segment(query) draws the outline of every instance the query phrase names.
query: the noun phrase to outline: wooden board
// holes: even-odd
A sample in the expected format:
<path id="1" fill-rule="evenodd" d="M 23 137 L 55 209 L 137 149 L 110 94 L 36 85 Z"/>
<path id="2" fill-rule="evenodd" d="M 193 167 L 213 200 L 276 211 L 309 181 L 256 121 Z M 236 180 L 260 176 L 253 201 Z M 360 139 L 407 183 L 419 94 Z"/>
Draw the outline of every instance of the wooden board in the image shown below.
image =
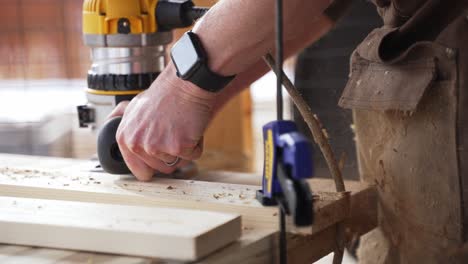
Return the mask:
<path id="1" fill-rule="evenodd" d="M 256 192 L 261 186 L 229 183 L 209 182 L 184 179 L 158 178 L 151 182 L 140 182 L 135 180 L 133 176 L 124 176 L 88 171 L 94 167 L 85 162 L 80 165 L 71 166 L 67 169 L 63 167 L 56 170 L 39 168 L 41 166 L 11 167 L 0 167 L 0 193 L 5 196 L 46 199 L 54 199 L 74 201 L 132 205 L 159 206 L 188 209 L 196 209 L 238 214 L 243 216 L 244 221 L 249 222 L 248 228 L 258 227 L 276 229 L 278 219 L 277 215 L 278 209 L 274 207 L 264 207 L 255 198 Z M 335 223 L 346 216 L 348 211 L 348 199 L 342 194 L 331 192 L 315 192 L 315 200 L 314 207 L 324 216 L 316 219 L 315 223 L 310 232 L 317 232 Z M 202 178 L 201 174 L 193 177 Z M 237 176 L 231 173 L 231 177 Z"/>
<path id="2" fill-rule="evenodd" d="M 240 263 L 277 263 L 277 245 L 278 223 L 277 208 L 262 207 L 254 198 L 255 192 L 260 183 L 258 175 L 241 173 L 213 171 L 209 172 L 200 171 L 190 179 L 180 180 L 168 178 L 159 178 L 149 183 L 136 182 L 130 177 L 110 175 L 103 173 L 90 172 L 94 164 L 88 161 L 0 154 L 0 193 L 7 196 L 65 200 L 102 203 L 182 208 L 190 208 L 240 214 L 242 218 L 242 235 L 239 240 L 220 250 L 202 259 L 200 263 L 218 264 L 223 263 L 235 264 Z M 336 224 L 344 222 L 346 230 L 355 230 L 361 235 L 376 227 L 375 188 L 355 181 L 346 181 L 345 185 L 350 194 L 345 195 L 335 193 L 333 180 L 326 179 L 311 179 L 310 184 L 315 196 L 314 212 L 316 221 L 311 229 L 303 230 L 294 230 L 288 225 L 288 232 L 299 232 L 288 238 L 289 263 L 311 263 L 332 252 L 336 245 L 335 236 Z M 148 263 L 148 259 L 130 259 L 109 255 L 84 253 L 71 251 L 58 253 L 54 251 L 50 252 L 44 249 L 31 249 L 14 253 L 18 249 L 0 245 L 0 259 L 4 258 L 12 263 L 30 256 L 47 256 L 43 263 L 62 263 L 61 258 L 66 259 L 68 263 L 97 262 L 101 260 L 109 262 L 116 261 L 123 263 Z M 6 253 L 2 254 L 3 247 Z"/>
<path id="3" fill-rule="evenodd" d="M 238 239 L 241 233 L 241 216 L 229 214 L 203 211 L 154 207 L 130 206 L 63 201 L 4 197 L 0 197 L 0 228 L 1 232 L 0 243 L 36 246 L 109 253 L 168 259 L 188 261 L 194 261 L 215 251 Z"/>

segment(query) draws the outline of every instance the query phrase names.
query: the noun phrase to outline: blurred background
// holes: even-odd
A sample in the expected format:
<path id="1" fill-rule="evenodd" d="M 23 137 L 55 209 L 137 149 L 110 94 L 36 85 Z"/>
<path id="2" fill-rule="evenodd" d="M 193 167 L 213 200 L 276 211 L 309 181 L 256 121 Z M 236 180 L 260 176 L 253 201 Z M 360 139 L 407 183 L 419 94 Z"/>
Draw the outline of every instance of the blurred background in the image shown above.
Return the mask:
<path id="1" fill-rule="evenodd" d="M 0 92 L 0 152 L 71 157 L 84 156 L 80 149 L 80 139 L 74 111 L 76 105 L 85 103 L 85 96 L 83 92 L 85 85 L 84 77 L 89 66 L 89 59 L 88 50 L 81 41 L 81 1 L 71 0 L 42 1 L 24 0 L 17 1 L 11 0 L 1 0 L 0 21 Z"/>
<path id="2" fill-rule="evenodd" d="M 79 128 L 75 106 L 85 103 L 86 74 L 90 64 L 89 48 L 84 45 L 82 40 L 81 19 L 82 0 L 0 0 L 0 77 L 0 152 L 34 155 L 45 155 L 88 159 L 95 154 L 95 135 L 88 129 Z M 286 71 L 302 92 L 327 129 L 331 143 L 338 156 L 346 155 L 345 174 L 347 178 L 357 178 L 357 169 L 353 138 L 351 114 L 337 107 L 337 101 L 346 82 L 348 73 L 348 58 L 355 47 L 370 30 L 381 23 L 373 7 L 367 0 L 355 1 L 350 12 L 331 33 L 299 54 L 286 62 Z M 229 103 L 211 124 L 206 136 L 205 153 L 199 163 L 203 168 L 255 172 L 262 173 L 263 153 L 261 126 L 275 118 L 275 76 L 270 72 Z M 304 133 L 309 133 L 300 116 L 285 96 L 286 116 L 296 120 Z M 317 150 L 314 160 L 319 176 L 328 177 L 328 171 L 320 154 Z M 195 0 L 196 5 L 213 5 L 216 0 Z M 188 29 L 182 29 L 175 32 L 174 40 Z"/>

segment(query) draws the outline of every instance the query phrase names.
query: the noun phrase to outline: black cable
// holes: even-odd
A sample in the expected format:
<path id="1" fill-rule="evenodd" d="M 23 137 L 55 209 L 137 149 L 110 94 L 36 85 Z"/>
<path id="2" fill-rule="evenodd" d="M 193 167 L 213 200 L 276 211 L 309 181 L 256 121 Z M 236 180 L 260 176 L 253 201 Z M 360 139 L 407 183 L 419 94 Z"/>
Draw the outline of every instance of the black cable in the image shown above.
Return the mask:
<path id="1" fill-rule="evenodd" d="M 210 8 L 205 7 L 201 7 L 193 6 L 188 12 L 188 17 L 193 21 L 194 21 L 202 17 L 209 9 Z"/>
<path id="2" fill-rule="evenodd" d="M 277 120 L 283 120 L 283 104 L 282 87 L 283 75 L 282 77 L 283 61 L 283 4 L 282 0 L 277 0 L 276 3 L 276 60 L 277 64 L 276 65 L 277 87 L 277 99 L 276 97 L 277 103 Z"/>
<path id="3" fill-rule="evenodd" d="M 282 94 L 283 70 L 283 4 L 282 0 L 277 0 L 276 3 L 276 63 L 277 61 L 275 72 L 276 70 L 277 83 L 276 87 L 277 93 L 276 99 L 277 109 L 277 120 L 279 121 L 283 120 L 283 98 Z M 287 264 L 287 245 L 285 215 L 284 208 L 281 206 L 279 206 L 279 220 L 280 224 L 279 245 L 279 252 L 280 264 Z"/>
<path id="4" fill-rule="evenodd" d="M 286 228 L 286 219 L 284 211 L 280 205 L 279 207 L 279 211 L 280 211 L 279 216 L 280 226 L 279 243 L 279 247 L 280 253 L 279 251 L 280 264 L 286 264 L 287 262 L 287 247 Z"/>

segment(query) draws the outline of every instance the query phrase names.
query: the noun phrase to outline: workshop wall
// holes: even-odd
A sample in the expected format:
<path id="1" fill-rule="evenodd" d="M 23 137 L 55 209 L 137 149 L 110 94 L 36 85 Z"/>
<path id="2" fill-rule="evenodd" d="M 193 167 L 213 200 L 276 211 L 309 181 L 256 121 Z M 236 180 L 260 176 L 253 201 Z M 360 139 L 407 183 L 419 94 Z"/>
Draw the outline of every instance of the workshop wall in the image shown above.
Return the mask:
<path id="1" fill-rule="evenodd" d="M 341 19 L 334 29 L 320 40 L 313 44 L 302 52 L 298 57 L 295 76 L 295 84 L 304 96 L 314 113 L 318 115 L 329 137 L 330 143 L 338 159 L 344 155 L 345 159 L 343 174 L 346 179 L 358 179 L 357 161 L 352 126 L 352 116 L 351 111 L 340 108 L 337 104 L 348 78 L 349 68 L 349 59 L 353 51 L 371 30 L 382 25 L 381 19 L 378 15 L 375 7 L 370 1 L 364 0 L 354 1 L 347 15 Z M 316 175 L 322 177 L 329 177 L 329 171 L 324 158 L 317 147 L 313 161 L 316 168 Z M 298 124 L 300 130 L 311 136 L 308 127 L 295 107 L 293 115 Z"/>
<path id="2" fill-rule="evenodd" d="M 73 0 L 2 0 L 0 12 L 0 41 L 3 45 L 0 45 L 0 79 L 22 79 L 67 78 L 83 78 L 89 64 L 89 51 L 83 44 L 81 37 L 81 1 Z"/>

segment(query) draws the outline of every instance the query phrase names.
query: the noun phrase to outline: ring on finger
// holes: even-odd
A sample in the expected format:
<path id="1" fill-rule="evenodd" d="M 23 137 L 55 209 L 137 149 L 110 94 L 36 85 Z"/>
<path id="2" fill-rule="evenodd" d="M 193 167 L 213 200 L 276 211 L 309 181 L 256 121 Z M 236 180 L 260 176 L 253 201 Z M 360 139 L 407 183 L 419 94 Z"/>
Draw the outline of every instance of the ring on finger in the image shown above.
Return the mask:
<path id="1" fill-rule="evenodd" d="M 180 160 L 179 156 L 178 158 L 177 156 L 176 159 L 172 162 L 169 163 L 165 162 L 164 162 L 166 166 L 171 167 L 175 166 Z"/>

